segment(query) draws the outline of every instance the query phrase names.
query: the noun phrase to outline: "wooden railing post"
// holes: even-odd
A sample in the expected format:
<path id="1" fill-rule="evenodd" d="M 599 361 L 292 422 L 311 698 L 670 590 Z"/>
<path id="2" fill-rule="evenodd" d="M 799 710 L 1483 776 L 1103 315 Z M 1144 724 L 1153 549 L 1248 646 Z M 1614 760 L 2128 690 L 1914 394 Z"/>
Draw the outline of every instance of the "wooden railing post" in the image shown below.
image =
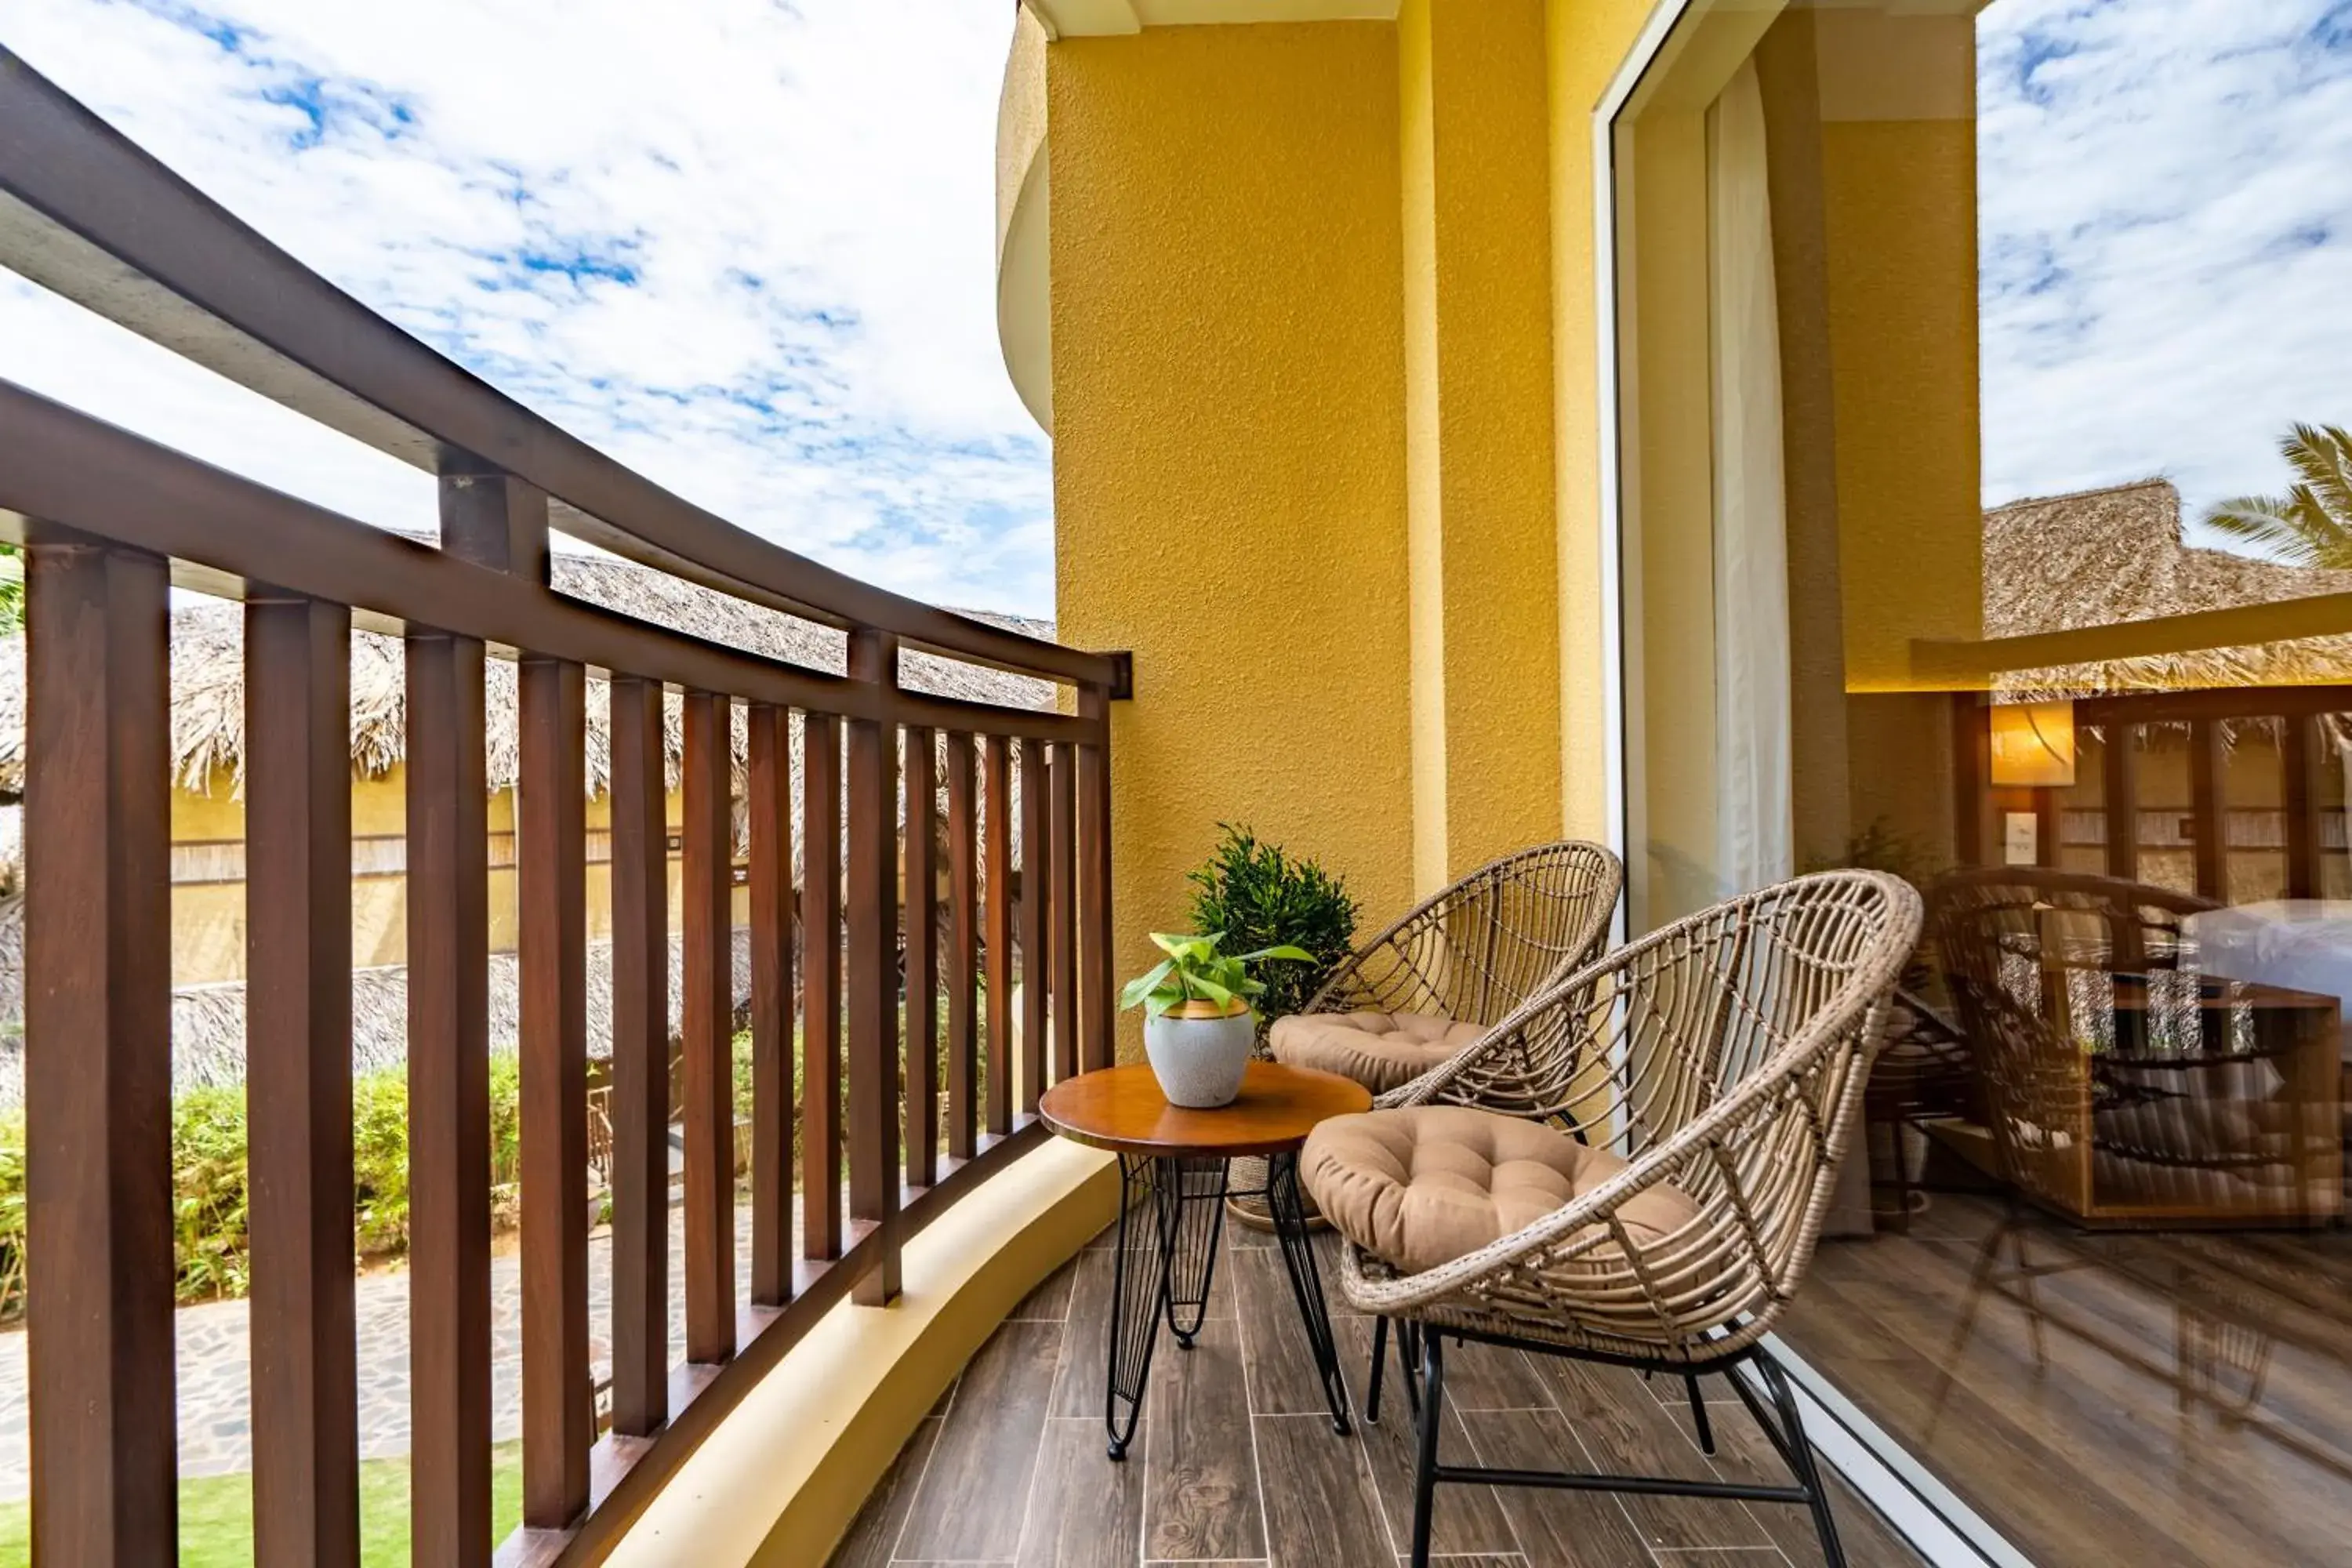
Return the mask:
<path id="1" fill-rule="evenodd" d="M 1055 872 L 1049 858 L 1047 754 L 1042 742 L 1025 738 L 1019 744 L 1021 789 L 1020 828 L 1023 860 L 1019 917 L 1020 973 L 1022 977 L 1021 1035 L 1021 1110 L 1034 1116 L 1046 1083 L 1050 974 L 1045 911 Z"/>
<path id="2" fill-rule="evenodd" d="M 360 1558 L 353 1226 L 350 694 L 351 616 L 347 608 L 251 585 L 246 603 L 246 854 L 248 1211 L 252 1267 L 251 1329 L 255 1562 L 262 1568 L 355 1565 Z"/>
<path id="3" fill-rule="evenodd" d="M 1051 747 L 1048 864 L 1050 894 L 1045 908 L 1050 961 L 1053 1071 L 1057 1081 L 1079 1071 L 1078 1026 L 1079 987 L 1076 967 L 1076 902 L 1075 749 L 1066 743 Z"/>
<path id="4" fill-rule="evenodd" d="M 171 1563 L 176 1552 L 168 825 L 166 570 L 162 559 L 93 544 L 35 543 L 27 595 L 26 1050 L 29 1342 L 27 1363 L 33 1528 L 44 1563 L 108 1568 Z"/>
<path id="5" fill-rule="evenodd" d="M 899 1293 L 898 1028 L 897 1005 L 899 987 L 893 946 L 898 930 L 894 837 L 899 822 L 896 728 L 872 719 L 853 719 L 848 725 L 848 855 L 846 869 L 850 1197 L 851 1217 L 873 1224 L 874 1264 L 856 1282 L 855 1300 L 864 1305 L 886 1305 Z M 896 638 L 862 628 L 850 633 L 847 663 L 851 679 L 895 689 L 898 671 Z"/>
<path id="6" fill-rule="evenodd" d="M 984 898 L 984 992 L 987 1037 L 986 1128 L 990 1135 L 1002 1136 L 1012 1131 L 1013 1067 L 1012 1049 L 1013 933 L 1010 856 L 1012 807 L 1007 742 L 1002 735 L 982 736 L 983 894 Z"/>
<path id="7" fill-rule="evenodd" d="M 490 1559 L 490 1366 L 491 1337 L 488 997 L 488 858 L 483 645 L 475 639 L 415 629 L 406 642 L 407 944 L 409 995 L 410 1331 L 413 1561 L 469 1568 Z"/>
<path id="8" fill-rule="evenodd" d="M 2136 746 L 2136 727 L 2116 717 L 2106 721 L 2102 753 L 2102 784 L 2105 826 L 2105 863 L 2107 875 L 2128 880 L 2138 879 L 2137 752 Z"/>
<path id="9" fill-rule="evenodd" d="M 682 869 L 686 1295 L 688 1361 L 708 1364 L 725 1362 L 735 1351 L 732 1065 L 731 819 L 730 805 L 731 714 L 727 698 L 711 692 L 689 691 L 684 699 Z"/>
<path id="10" fill-rule="evenodd" d="M 905 1175 L 908 1186 L 926 1189 L 938 1180 L 940 997 L 938 921 L 938 731 L 927 727 L 910 726 L 905 731 L 905 820 L 903 855 L 905 978 Z"/>
<path id="11" fill-rule="evenodd" d="M 950 1157 L 961 1161 L 974 1157 L 979 1117 L 979 1023 L 977 999 L 979 923 L 976 759 L 974 738 L 969 733 L 952 731 L 947 735 L 949 905 L 948 1015 L 947 1018 L 949 1095 L 948 1140 Z"/>
<path id="12" fill-rule="evenodd" d="M 1096 685 L 1079 687 L 1077 716 L 1100 727 L 1100 740 L 1081 742 L 1077 749 L 1076 800 L 1079 867 L 1077 900 L 1081 910 L 1077 945 L 1081 1003 L 1080 1033 L 1082 1069 L 1092 1070 L 1111 1066 L 1116 1059 L 1116 1015 L 1111 895 L 1111 785 L 1108 691 Z"/>
<path id="13" fill-rule="evenodd" d="M 613 1426 L 628 1436 L 650 1436 L 667 1418 L 668 1221 L 668 983 L 667 872 L 663 689 L 656 681 L 615 678 L 610 689 L 613 949 Z"/>
<path id="14" fill-rule="evenodd" d="M 2282 768 L 2286 857 L 2286 895 L 2295 899 L 2315 899 L 2324 896 L 2325 840 L 2322 829 L 2324 795 L 2319 778 L 2329 756 L 2319 714 L 2292 714 L 2280 719 L 2283 729 Z"/>
<path id="15" fill-rule="evenodd" d="M 2203 898 L 2228 902 L 2227 784 L 2227 751 L 2222 743 L 2220 720 L 2201 718 L 2190 721 L 2188 760 L 2195 840 L 2193 855 L 2197 892 Z"/>
<path id="16" fill-rule="evenodd" d="M 838 720 L 829 713 L 803 713 L 803 798 L 802 927 L 803 984 L 802 1205 L 804 1256 L 813 1260 L 837 1258 L 844 1244 L 841 1163 L 841 1034 L 842 963 L 840 925 L 841 748 Z"/>
<path id="17" fill-rule="evenodd" d="M 563 1529 L 585 1510 L 589 1501 L 588 1453 L 594 1429 L 589 1356 L 587 1234 L 584 672 L 577 663 L 526 657 L 519 671 L 520 787 L 517 797 L 520 1005 L 524 1524 L 536 1529 Z"/>
<path id="18" fill-rule="evenodd" d="M 792 1131 L 794 1070 L 792 1054 L 793 1015 L 792 982 L 793 914 L 789 713 L 774 705 L 754 704 L 749 711 L 747 807 L 751 934 L 751 1016 L 753 1099 L 751 1301 L 760 1306 L 781 1306 L 791 1299 L 793 1286 Z"/>

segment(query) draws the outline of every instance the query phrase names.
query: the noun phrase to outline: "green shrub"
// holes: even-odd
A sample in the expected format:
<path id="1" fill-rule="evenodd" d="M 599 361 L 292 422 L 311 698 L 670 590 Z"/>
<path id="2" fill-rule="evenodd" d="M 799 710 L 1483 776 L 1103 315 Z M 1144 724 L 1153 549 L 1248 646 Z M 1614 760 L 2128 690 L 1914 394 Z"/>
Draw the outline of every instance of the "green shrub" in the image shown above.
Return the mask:
<path id="1" fill-rule="evenodd" d="M 243 1086 L 194 1088 L 176 1092 L 173 1105 L 172 1153 L 176 1298 L 183 1301 L 242 1297 L 250 1286 L 247 1100 Z M 361 1258 L 404 1254 L 408 1241 L 408 1090 L 404 1068 L 357 1076 L 353 1084 L 354 1252 Z M 25 1117 L 18 1109 L 0 1116 L 0 1321 L 21 1316 L 26 1269 Z M 493 1226 L 506 1227 L 514 1222 L 519 1163 L 519 1062 L 513 1056 L 495 1056 L 488 1069 Z"/>
<path id="2" fill-rule="evenodd" d="M 1220 823 L 1221 838 L 1209 862 L 1189 874 L 1195 890 L 1191 921 L 1195 932 L 1223 932 L 1224 947 L 1242 952 L 1288 943 L 1311 953 L 1313 963 L 1268 964 L 1260 974 L 1268 989 L 1256 1002 L 1261 1026 L 1303 1007 L 1351 951 L 1359 907 L 1339 879 L 1330 875 L 1312 859 L 1290 858 L 1281 846 L 1263 842 L 1247 827 Z"/>
<path id="3" fill-rule="evenodd" d="M 177 1273 L 174 1291 L 181 1301 L 245 1295 L 249 1279 L 246 1105 L 243 1086 L 194 1088 L 174 1098 L 173 1125 L 173 1226 Z"/>

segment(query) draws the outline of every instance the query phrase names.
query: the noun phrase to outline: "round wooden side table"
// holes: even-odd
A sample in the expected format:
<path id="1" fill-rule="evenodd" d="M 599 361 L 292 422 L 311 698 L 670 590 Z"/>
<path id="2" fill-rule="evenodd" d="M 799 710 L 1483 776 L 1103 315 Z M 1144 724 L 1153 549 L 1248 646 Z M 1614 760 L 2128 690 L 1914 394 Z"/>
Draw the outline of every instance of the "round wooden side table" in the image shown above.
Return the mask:
<path id="1" fill-rule="evenodd" d="M 1148 1065 L 1135 1064 L 1084 1073 L 1056 1084 L 1043 1096 L 1038 1112 L 1056 1134 L 1118 1154 L 1122 1195 L 1108 1358 L 1106 1415 L 1110 1458 L 1123 1459 L 1139 1419 L 1160 1323 L 1163 1319 L 1181 1347 L 1190 1349 L 1205 1316 L 1226 1202 L 1228 1192 L 1228 1160 L 1237 1156 L 1265 1156 L 1268 1175 L 1265 1188 L 1281 1251 L 1337 1433 L 1349 1431 L 1347 1393 L 1302 1206 L 1297 1175 L 1297 1152 L 1307 1136 L 1323 1120 L 1371 1109 L 1369 1090 L 1337 1075 L 1253 1060 L 1236 1100 L 1222 1108 L 1196 1110 L 1170 1106 Z M 1130 1226 L 1151 1225 L 1157 1250 L 1139 1258 L 1130 1249 Z"/>

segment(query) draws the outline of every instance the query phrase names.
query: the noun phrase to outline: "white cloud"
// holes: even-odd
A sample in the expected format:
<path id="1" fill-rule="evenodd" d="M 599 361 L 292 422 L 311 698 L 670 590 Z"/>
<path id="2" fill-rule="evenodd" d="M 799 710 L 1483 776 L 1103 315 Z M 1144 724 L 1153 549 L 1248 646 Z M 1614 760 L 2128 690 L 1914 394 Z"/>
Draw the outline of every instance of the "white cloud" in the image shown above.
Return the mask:
<path id="1" fill-rule="evenodd" d="M 1997 0 L 1979 20 L 1979 170 L 1985 491 L 1989 502 L 2168 473 L 2180 484 L 2189 514 L 2223 495 L 2283 488 L 2276 441 L 2292 421 L 2352 423 L 2352 2 L 2313 0 Z"/>
<path id="2" fill-rule="evenodd" d="M 340 285 L 540 412 L 667 486 L 772 539 L 901 591 L 946 602 L 1045 612 L 1052 605 L 1048 449 L 1005 380 L 993 330 L 993 124 L 1011 7 L 957 0 L 706 0 L 669 6 L 619 0 L 9 0 L 6 44 L 242 218 Z M 430 522 L 431 486 L 414 471 L 301 422 L 16 279 L 0 282 L 0 374 L 355 516 L 406 527 Z"/>

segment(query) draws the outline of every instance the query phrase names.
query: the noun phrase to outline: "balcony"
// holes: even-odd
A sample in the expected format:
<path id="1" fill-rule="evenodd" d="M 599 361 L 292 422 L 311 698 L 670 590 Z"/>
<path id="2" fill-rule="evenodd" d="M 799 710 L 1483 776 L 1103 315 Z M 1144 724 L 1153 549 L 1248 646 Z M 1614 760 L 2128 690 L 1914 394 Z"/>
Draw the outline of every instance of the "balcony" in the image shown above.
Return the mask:
<path id="1" fill-rule="evenodd" d="M 1057 1264 L 1055 1213 L 1101 1215 L 1097 1161 L 1042 1158 L 1035 1100 L 1047 1082 L 1110 1058 L 1108 705 L 1126 692 L 1125 662 L 894 596 L 755 539 L 585 447 L 363 309 L 215 206 L 12 56 L 0 53 L 0 262 L 298 411 L 438 476 L 438 541 L 390 535 L 205 465 L 12 385 L 0 386 L 0 532 L 27 555 L 24 727 L 28 1489 L 42 1562 L 158 1563 L 179 1551 L 180 1458 L 216 1438 L 250 1458 L 255 1557 L 268 1564 L 359 1561 L 364 1456 L 399 1455 L 415 1562 L 601 1562 L 792 1352 L 903 1379 L 958 1344 L 940 1303 L 990 1321 L 989 1293 Z M 230 1316 L 250 1346 L 249 1415 L 174 1397 L 173 881 L 241 890 L 252 1299 Z M 354 909 L 362 882 L 393 877 L 405 917 L 392 1007 L 405 1050 L 405 1273 L 353 1280 Z M 210 616 L 242 689 L 240 845 L 174 849 L 173 657 L 184 616 Z M 355 829 L 352 731 L 354 662 L 399 687 L 394 847 Z M 614 572 L 704 605 L 719 638 L 661 625 L 595 591 Z M 520 1083 L 514 1149 L 493 1148 L 493 1016 L 509 1004 Z M 510 979 L 493 990 L 492 877 L 513 883 Z M 519 1252 L 493 1241 L 493 1180 L 518 1194 Z M 623 558 L 584 573 L 549 542 L 561 533 Z M 748 1036 L 748 1092 L 736 1091 L 738 1026 Z"/>

